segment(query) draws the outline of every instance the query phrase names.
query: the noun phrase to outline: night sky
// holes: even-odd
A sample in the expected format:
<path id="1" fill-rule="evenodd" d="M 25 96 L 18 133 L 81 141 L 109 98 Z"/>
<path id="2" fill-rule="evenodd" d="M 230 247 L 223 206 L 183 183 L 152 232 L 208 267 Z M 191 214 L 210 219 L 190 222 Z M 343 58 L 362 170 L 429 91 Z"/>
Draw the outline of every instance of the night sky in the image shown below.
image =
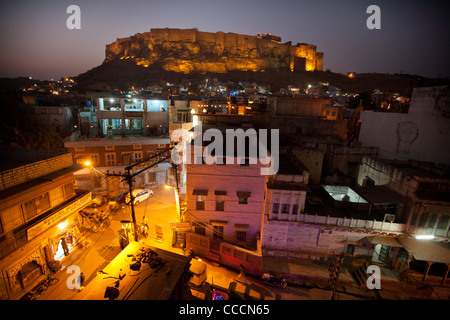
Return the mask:
<path id="1" fill-rule="evenodd" d="M 200 31 L 213 32 L 221 31 L 252 35 L 269 32 L 282 37 L 282 43 L 289 41 L 316 44 L 318 52 L 324 52 L 324 68 L 338 73 L 355 72 L 403 73 L 423 75 L 427 77 L 450 76 L 450 0 L 411 1 L 387 0 L 308 1 L 298 0 L 203 0 L 199 1 L 185 0 L 137 0 L 117 1 L 113 0 L 27 1 L 0 1 L 0 77 L 30 76 L 42 80 L 58 79 L 65 76 L 75 76 L 101 64 L 104 60 L 105 46 L 119 38 L 149 31 L 152 28 L 196 28 Z M 70 15 L 65 12 L 69 5 L 78 5 L 81 10 L 81 30 L 68 30 L 65 22 Z M 365 26 L 370 14 L 366 13 L 367 6 L 377 4 L 381 10 L 381 30 L 370 30 Z"/>

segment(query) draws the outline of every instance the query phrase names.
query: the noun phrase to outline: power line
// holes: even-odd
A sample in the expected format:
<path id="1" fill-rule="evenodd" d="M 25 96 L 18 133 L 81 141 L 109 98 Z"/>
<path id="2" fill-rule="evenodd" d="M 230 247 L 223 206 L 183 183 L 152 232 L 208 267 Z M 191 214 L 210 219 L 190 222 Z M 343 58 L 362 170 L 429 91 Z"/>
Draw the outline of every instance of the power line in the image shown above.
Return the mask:
<path id="1" fill-rule="evenodd" d="M 128 185 L 131 210 L 134 235 L 134 240 L 137 241 L 138 239 L 136 218 L 135 214 L 133 189 L 134 177 L 155 166 L 161 163 L 166 162 L 172 156 L 169 154 L 169 150 L 173 149 L 173 146 L 161 151 L 155 153 L 149 157 L 141 161 L 135 163 L 126 167 L 125 168 L 125 173 L 109 173 L 109 170 L 107 171 L 106 176 L 111 176 L 122 177 Z M 178 176 L 177 179 L 177 185 L 178 183 Z"/>

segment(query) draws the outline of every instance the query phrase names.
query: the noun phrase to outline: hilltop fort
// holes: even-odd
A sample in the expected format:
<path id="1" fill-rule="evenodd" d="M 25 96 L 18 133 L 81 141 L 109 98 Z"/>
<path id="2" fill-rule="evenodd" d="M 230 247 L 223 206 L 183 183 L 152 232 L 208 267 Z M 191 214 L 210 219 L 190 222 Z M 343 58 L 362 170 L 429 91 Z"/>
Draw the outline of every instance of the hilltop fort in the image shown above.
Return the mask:
<path id="1" fill-rule="evenodd" d="M 322 71 L 323 65 L 323 53 L 316 51 L 316 46 L 311 44 L 299 43 L 293 46 L 291 42 L 281 43 L 281 38 L 267 33 L 256 36 L 219 32 L 214 33 L 197 31 L 197 29 L 185 29 L 163 28 L 161 29 L 152 29 L 148 32 L 136 34 L 126 38 L 121 38 L 106 46 L 105 62 L 117 59 L 132 59 L 137 65 L 148 67 L 154 64 L 160 64 L 164 70 L 187 73 L 202 72 L 225 73 L 231 71 Z"/>

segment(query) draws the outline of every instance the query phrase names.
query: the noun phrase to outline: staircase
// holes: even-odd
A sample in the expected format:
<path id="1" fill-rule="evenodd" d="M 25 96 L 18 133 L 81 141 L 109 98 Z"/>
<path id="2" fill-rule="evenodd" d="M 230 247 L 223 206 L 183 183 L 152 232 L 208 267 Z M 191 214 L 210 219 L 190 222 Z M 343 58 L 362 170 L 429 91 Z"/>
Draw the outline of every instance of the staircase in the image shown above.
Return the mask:
<path id="1" fill-rule="evenodd" d="M 367 272 L 368 263 L 366 261 L 363 265 L 351 267 L 349 270 L 352 277 L 356 283 L 358 287 L 359 287 L 365 291 L 369 291 L 373 293 L 375 298 L 380 299 L 381 299 L 381 297 L 379 291 L 375 289 L 370 291 L 367 287 L 367 279 L 369 278 L 369 274 Z"/>
<path id="2" fill-rule="evenodd" d="M 362 287 L 366 287 L 366 283 L 369 276 L 366 272 L 367 268 L 365 265 L 363 265 L 361 266 L 352 268 L 350 272 L 351 275 L 354 280 L 358 286 Z"/>

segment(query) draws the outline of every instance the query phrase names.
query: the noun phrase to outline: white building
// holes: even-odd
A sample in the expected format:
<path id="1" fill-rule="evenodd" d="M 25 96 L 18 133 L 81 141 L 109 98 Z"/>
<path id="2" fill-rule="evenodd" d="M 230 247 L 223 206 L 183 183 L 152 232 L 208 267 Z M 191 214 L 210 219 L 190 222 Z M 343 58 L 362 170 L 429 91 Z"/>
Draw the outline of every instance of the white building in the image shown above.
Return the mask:
<path id="1" fill-rule="evenodd" d="M 400 113 L 382 112 L 362 111 L 361 116 L 362 123 L 358 141 L 366 145 L 379 147 L 379 157 L 385 159 L 407 160 L 411 159 L 439 163 L 450 164 L 450 150 L 448 146 L 450 138 L 450 109 L 449 90 L 448 86 L 435 87 L 415 88 L 413 92 L 408 114 Z"/>

